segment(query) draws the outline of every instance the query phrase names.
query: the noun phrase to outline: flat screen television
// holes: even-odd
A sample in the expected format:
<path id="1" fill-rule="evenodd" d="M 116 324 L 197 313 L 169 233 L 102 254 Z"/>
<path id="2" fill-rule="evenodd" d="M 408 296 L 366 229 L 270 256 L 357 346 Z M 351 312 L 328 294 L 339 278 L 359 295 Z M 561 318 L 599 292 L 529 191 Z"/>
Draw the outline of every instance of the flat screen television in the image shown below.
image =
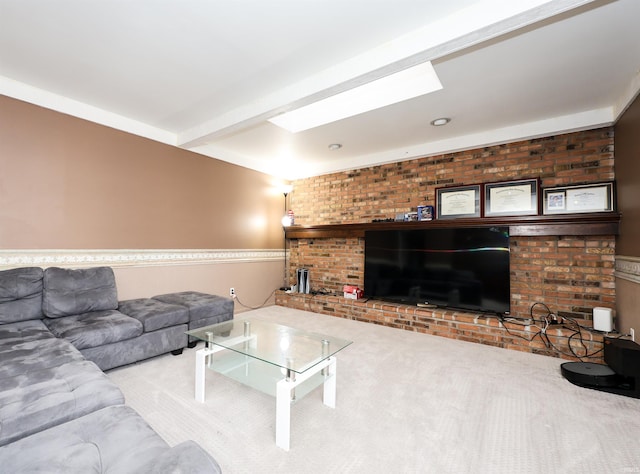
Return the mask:
<path id="1" fill-rule="evenodd" d="M 364 289 L 365 297 L 406 304 L 425 304 L 483 312 L 505 314 L 510 312 L 510 255 L 508 226 L 498 227 L 426 228 L 422 229 L 374 230 L 365 232 L 365 256 Z"/>

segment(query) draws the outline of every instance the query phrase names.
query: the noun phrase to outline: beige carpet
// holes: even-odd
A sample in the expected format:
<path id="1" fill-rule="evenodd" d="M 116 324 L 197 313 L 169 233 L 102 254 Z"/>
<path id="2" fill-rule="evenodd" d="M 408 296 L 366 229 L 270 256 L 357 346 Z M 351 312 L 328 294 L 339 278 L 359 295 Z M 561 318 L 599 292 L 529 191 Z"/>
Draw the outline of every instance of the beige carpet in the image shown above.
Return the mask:
<path id="1" fill-rule="evenodd" d="M 214 373 L 207 374 L 207 397 L 204 405 L 194 401 L 194 375 L 195 349 L 187 350 L 180 356 L 165 356 L 108 372 L 111 379 L 122 388 L 128 404 L 140 412 L 171 446 L 189 438 L 198 442 L 217 459 L 225 473 L 610 473 L 640 472 L 640 400 L 576 387 L 562 378 L 559 367 L 563 360 L 479 345 L 285 308 L 273 306 L 243 314 L 352 340 L 353 344 L 338 354 L 337 408 L 332 409 L 322 405 L 320 388 L 296 403 L 292 408 L 291 449 L 288 453 L 275 446 L 275 399 Z"/>

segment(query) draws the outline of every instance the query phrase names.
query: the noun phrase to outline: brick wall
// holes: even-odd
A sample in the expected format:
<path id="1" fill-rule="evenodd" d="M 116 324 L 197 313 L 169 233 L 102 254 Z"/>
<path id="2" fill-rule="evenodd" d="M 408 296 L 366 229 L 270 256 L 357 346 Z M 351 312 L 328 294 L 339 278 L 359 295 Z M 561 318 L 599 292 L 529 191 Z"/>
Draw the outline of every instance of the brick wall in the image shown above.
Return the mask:
<path id="1" fill-rule="evenodd" d="M 437 187 L 539 177 L 543 187 L 614 180 L 613 135 L 612 127 L 507 144 L 337 173 L 296 181 L 290 202 L 296 216 L 296 224 L 305 225 L 364 222 L 392 217 L 397 213 L 415 211 L 416 205 L 435 204 L 435 191 Z M 584 324 L 589 324 L 593 306 L 615 308 L 615 282 L 614 277 L 615 235 L 599 236 L 511 237 L 511 316 L 526 319 L 534 302 L 544 303 L 552 312 L 566 318 L 573 318 Z M 295 268 L 305 267 L 310 269 L 312 289 L 338 293 L 344 284 L 353 284 L 364 287 L 364 242 L 362 238 L 290 239 L 290 278 L 294 281 Z M 486 324 L 472 315 L 466 315 L 467 323 L 478 327 L 476 332 L 470 330 L 447 332 L 449 336 L 498 345 L 523 347 L 523 343 L 514 344 L 505 332 L 504 328 Z M 356 311 L 352 303 L 347 303 L 349 317 L 417 330 L 419 325 L 397 323 L 389 313 L 382 317 L 375 306 L 358 306 Z M 309 302 L 281 294 L 277 299 L 278 304 L 309 307 Z M 329 311 L 326 301 L 314 311 L 342 315 L 340 298 L 330 304 L 336 308 Z M 437 310 L 431 313 L 441 323 L 449 312 Z M 532 351 L 539 351 L 541 341 L 533 340 L 526 346 Z M 395 304 L 396 312 L 405 313 L 415 309 Z M 432 323 L 423 331 L 435 333 L 438 324 Z M 509 341 L 498 342 L 499 337 L 506 337 Z M 567 334 L 557 334 L 562 339 Z"/>
<path id="2" fill-rule="evenodd" d="M 296 224 L 305 225 L 364 222 L 369 222 L 373 219 L 393 218 L 396 213 L 414 211 L 418 205 L 435 204 L 435 191 L 438 187 L 540 177 L 543 187 L 614 180 L 613 128 L 598 129 L 525 141 L 365 168 L 295 181 L 293 191 L 290 195 L 290 207 L 294 210 Z"/>
<path id="3" fill-rule="evenodd" d="M 597 306 L 615 308 L 615 279 L 613 274 L 614 266 L 615 236 L 568 236 L 564 237 L 510 237 L 511 297 L 511 315 L 520 318 L 529 318 L 531 305 L 536 302 L 543 303 L 555 313 L 563 317 L 578 319 L 584 323 L 591 321 L 592 308 Z M 358 238 L 294 239 L 289 241 L 290 259 L 290 281 L 295 283 L 295 269 L 302 267 L 310 269 L 311 288 L 320 292 L 340 293 L 343 285 L 348 284 L 364 287 L 364 239 Z"/>
<path id="4" fill-rule="evenodd" d="M 603 336 L 583 330 L 578 338 L 575 323 L 565 326 L 550 326 L 543 335 L 536 326 L 526 321 L 515 321 L 503 320 L 485 315 L 442 309 L 433 310 L 376 301 L 351 300 L 336 296 L 289 294 L 280 291 L 276 293 L 276 304 L 302 310 L 370 323 L 477 343 L 508 349 L 559 357 L 570 360 L 582 359 L 602 363 Z"/>

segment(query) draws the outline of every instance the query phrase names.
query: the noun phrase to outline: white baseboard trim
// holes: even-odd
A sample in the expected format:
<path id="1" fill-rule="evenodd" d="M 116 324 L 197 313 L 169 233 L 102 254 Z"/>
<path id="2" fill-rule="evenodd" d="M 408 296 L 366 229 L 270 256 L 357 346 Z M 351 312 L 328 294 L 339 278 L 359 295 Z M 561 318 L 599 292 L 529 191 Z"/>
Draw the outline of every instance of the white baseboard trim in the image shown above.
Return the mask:
<path id="1" fill-rule="evenodd" d="M 640 284 L 640 257 L 623 256 L 617 255 L 615 257 L 615 270 L 614 274 L 616 278 L 618 278 L 634 282 Z"/>
<path id="2" fill-rule="evenodd" d="M 74 250 L 59 249 L 37 250 L 0 250 L 0 269 L 6 269 L 31 266 L 46 268 L 53 266 L 67 268 L 75 268 L 99 266 L 151 266 L 238 263 L 276 261 L 283 260 L 285 256 L 285 250 L 261 249 L 190 249 L 186 250 L 174 249 L 120 249 L 110 250 L 100 249 Z"/>

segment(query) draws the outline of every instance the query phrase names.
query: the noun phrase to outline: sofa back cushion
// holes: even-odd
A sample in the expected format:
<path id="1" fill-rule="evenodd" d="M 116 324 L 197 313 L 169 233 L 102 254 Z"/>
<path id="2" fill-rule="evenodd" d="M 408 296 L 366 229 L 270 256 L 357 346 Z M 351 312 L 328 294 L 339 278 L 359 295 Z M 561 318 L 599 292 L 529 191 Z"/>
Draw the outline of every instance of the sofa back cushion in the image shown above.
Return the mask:
<path id="1" fill-rule="evenodd" d="M 0 324 L 4 324 L 42 318 L 42 304 L 43 270 L 37 267 L 26 267 L 0 271 Z"/>
<path id="2" fill-rule="evenodd" d="M 47 317 L 55 318 L 95 311 L 113 310 L 118 308 L 118 300 L 114 273 L 110 267 L 97 267 L 85 269 L 66 269 L 51 267 L 44 270 L 43 289 L 43 312 Z"/>

